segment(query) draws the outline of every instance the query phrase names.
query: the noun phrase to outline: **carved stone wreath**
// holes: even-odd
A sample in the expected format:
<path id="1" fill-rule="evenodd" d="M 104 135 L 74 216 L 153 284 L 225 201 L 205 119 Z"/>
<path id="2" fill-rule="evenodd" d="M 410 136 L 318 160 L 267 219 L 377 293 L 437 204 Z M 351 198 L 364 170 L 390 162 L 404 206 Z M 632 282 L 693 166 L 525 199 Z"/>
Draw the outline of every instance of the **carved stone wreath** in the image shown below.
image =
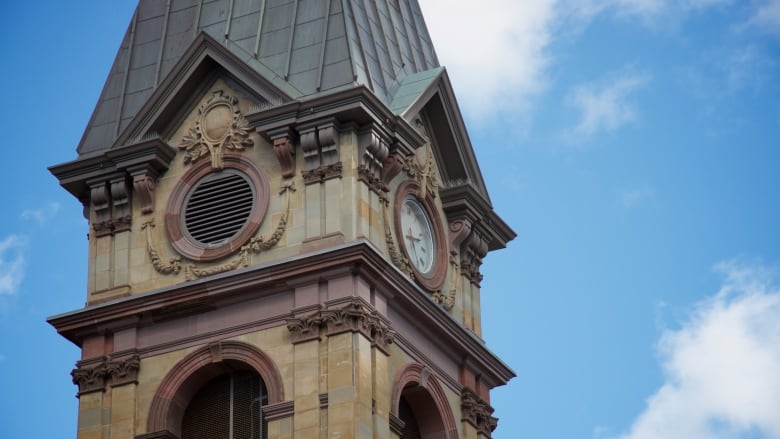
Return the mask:
<path id="1" fill-rule="evenodd" d="M 195 124 L 183 138 L 178 148 L 185 151 L 184 163 L 188 164 L 196 162 L 204 156 L 210 154 L 213 169 L 222 169 L 224 150 L 242 151 L 247 147 L 253 146 L 254 142 L 249 136 L 249 128 L 247 120 L 241 115 L 237 98 L 225 95 L 221 89 L 213 93 L 211 97 L 198 108 L 198 117 Z"/>

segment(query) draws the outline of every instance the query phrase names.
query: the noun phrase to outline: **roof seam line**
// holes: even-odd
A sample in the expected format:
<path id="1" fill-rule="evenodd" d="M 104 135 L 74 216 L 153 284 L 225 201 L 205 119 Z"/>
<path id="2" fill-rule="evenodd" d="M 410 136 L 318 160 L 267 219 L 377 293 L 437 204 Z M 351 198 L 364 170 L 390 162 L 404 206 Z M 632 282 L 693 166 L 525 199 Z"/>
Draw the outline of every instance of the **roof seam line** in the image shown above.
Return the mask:
<path id="1" fill-rule="evenodd" d="M 234 4 L 234 0 L 229 0 L 228 15 L 227 13 L 226 23 L 226 27 L 224 32 L 224 36 L 226 40 L 228 40 L 231 26 L 233 12 Z"/>
<path id="2" fill-rule="evenodd" d="M 119 97 L 118 113 L 116 124 L 115 137 L 119 136 L 122 118 L 124 102 L 125 98 L 133 53 L 134 42 L 136 31 L 138 13 L 137 9 L 133 16 L 130 33 L 127 63 L 125 69 L 121 93 Z"/>
<path id="3" fill-rule="evenodd" d="M 367 31 L 370 35 L 371 39 L 371 45 L 373 45 L 374 51 L 379 69 L 379 76 L 375 79 L 377 79 L 377 85 L 379 85 L 379 81 L 381 81 L 384 94 L 388 93 L 387 92 L 387 86 L 382 70 L 382 62 L 377 45 L 377 40 L 374 36 L 370 18 L 368 16 L 368 9 L 365 3 L 368 0 L 363 0 L 363 8 L 365 12 L 366 18 L 367 23 L 368 21 L 368 27 Z M 370 70 L 367 65 L 367 70 Z"/>
<path id="4" fill-rule="evenodd" d="M 343 8 L 349 10 L 350 20 L 352 24 L 352 28 L 354 31 L 353 36 L 359 47 L 365 73 L 369 84 L 373 83 L 370 71 L 367 64 L 364 47 L 358 31 L 354 13 L 351 2 L 353 0 L 342 0 Z M 353 81 L 357 81 L 357 74 L 354 65 L 354 61 L 350 63 L 353 65 Z M 345 28 L 349 28 L 347 27 L 345 21 Z"/>
<path id="5" fill-rule="evenodd" d="M 293 44 L 295 32 L 295 27 L 297 20 L 298 0 L 294 0 L 292 19 L 290 27 L 290 34 L 288 44 L 287 59 L 284 77 L 285 81 L 289 79 L 289 74 L 292 57 Z"/>
<path id="6" fill-rule="evenodd" d="M 171 0 L 167 0 L 166 5 L 166 9 L 162 32 L 160 42 L 160 48 L 158 56 L 157 64 L 155 72 L 155 77 L 154 82 L 155 88 L 159 84 L 159 80 L 160 74 L 162 67 L 162 61 L 164 53 L 166 39 L 170 13 L 171 7 Z"/>
<path id="7" fill-rule="evenodd" d="M 254 49 L 253 54 L 256 59 L 258 55 L 261 37 L 262 32 L 265 9 L 265 0 L 261 0 L 259 15 L 258 26 L 255 41 Z"/>
<path id="8" fill-rule="evenodd" d="M 203 5 L 203 0 L 199 0 L 197 10 L 196 9 L 195 25 L 193 28 L 194 36 L 197 37 L 199 31 L 200 25 L 200 18 Z"/>
<path id="9" fill-rule="evenodd" d="M 325 20 L 321 46 L 318 68 L 316 90 L 319 91 L 321 90 L 322 79 L 322 75 L 324 70 L 323 66 L 324 62 L 325 51 L 327 46 L 327 37 L 329 28 L 330 18 L 330 14 L 331 4 L 333 0 L 328 0 L 326 6 L 325 14 L 324 19 Z"/>
<path id="10" fill-rule="evenodd" d="M 373 7 L 372 8 L 377 20 L 377 25 L 385 43 L 386 54 L 390 72 L 393 76 L 392 81 L 392 86 L 398 85 L 398 77 L 391 53 L 391 44 L 388 33 L 385 31 L 385 27 L 383 23 L 383 18 L 378 6 L 379 1 L 384 1 L 382 0 L 379 0 L 372 2 Z M 386 93 L 388 93 L 391 87 L 386 85 Z M 386 0 L 384 5 L 387 5 Z"/>

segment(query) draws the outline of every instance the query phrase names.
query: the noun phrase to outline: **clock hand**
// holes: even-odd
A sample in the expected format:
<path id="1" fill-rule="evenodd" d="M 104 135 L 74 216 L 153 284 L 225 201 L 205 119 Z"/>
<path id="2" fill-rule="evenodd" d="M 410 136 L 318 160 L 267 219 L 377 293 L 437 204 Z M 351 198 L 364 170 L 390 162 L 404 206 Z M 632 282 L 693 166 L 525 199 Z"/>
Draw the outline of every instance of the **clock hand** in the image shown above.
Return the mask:
<path id="1" fill-rule="evenodd" d="M 408 235 L 404 235 L 410 242 L 411 249 L 415 259 L 419 260 L 419 258 L 417 254 L 415 245 L 415 241 L 419 241 L 420 239 L 413 236 L 412 234 L 411 227 L 409 229 Z"/>

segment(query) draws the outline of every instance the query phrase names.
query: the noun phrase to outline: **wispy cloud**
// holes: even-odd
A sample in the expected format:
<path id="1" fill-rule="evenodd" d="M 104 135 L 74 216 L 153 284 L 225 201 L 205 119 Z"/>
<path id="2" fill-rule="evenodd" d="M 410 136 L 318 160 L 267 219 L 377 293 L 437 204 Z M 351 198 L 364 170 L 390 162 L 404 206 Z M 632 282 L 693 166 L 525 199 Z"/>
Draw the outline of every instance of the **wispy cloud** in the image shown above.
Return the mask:
<path id="1" fill-rule="evenodd" d="M 726 277 L 722 287 L 715 296 L 698 304 L 686 322 L 677 330 L 668 330 L 663 334 L 658 347 L 664 373 L 664 384 L 648 399 L 645 411 L 638 416 L 628 432 L 620 439 L 722 439 L 739 437 L 780 438 L 780 349 L 780 288 L 774 283 L 772 271 L 764 267 L 731 261 L 720 264 L 717 268 Z"/>
<path id="2" fill-rule="evenodd" d="M 39 225 L 43 225 L 45 224 L 56 215 L 60 208 L 60 204 L 56 202 L 48 202 L 45 206 L 35 209 L 26 209 L 20 214 L 20 218 L 24 220 L 30 220 L 35 222 Z"/>
<path id="3" fill-rule="evenodd" d="M 568 105 L 575 108 L 580 114 L 579 121 L 570 134 L 576 139 L 593 136 L 603 132 L 612 132 L 627 124 L 635 121 L 638 117 L 638 112 L 631 99 L 633 94 L 646 85 L 650 79 L 649 75 L 630 72 L 626 72 L 616 75 L 612 75 L 604 80 L 577 86 L 567 96 Z"/>
<path id="4" fill-rule="evenodd" d="M 643 203 L 651 201 L 655 198 L 655 193 L 652 187 L 645 186 L 641 187 L 619 191 L 618 195 L 620 203 L 624 208 L 629 209 L 636 207 Z"/>
<path id="5" fill-rule="evenodd" d="M 0 242 L 0 296 L 16 294 L 21 283 L 24 277 L 25 263 L 23 252 L 25 245 L 25 240 L 21 237 L 17 235 L 10 235 Z"/>
<path id="6" fill-rule="evenodd" d="M 780 0 L 765 0 L 760 2 L 754 14 L 748 22 L 748 25 L 757 27 L 780 38 Z"/>
<path id="7" fill-rule="evenodd" d="M 478 119 L 487 119 L 497 115 L 508 106 L 527 111 L 529 99 L 541 92 L 545 85 L 545 71 L 550 61 L 547 51 L 555 18 L 555 0 L 530 0 L 522 2 L 511 0 L 494 0 L 477 4 L 469 0 L 422 0 L 421 3 L 429 30 L 442 65 L 446 66 L 454 84 L 456 93 L 465 111 Z"/>

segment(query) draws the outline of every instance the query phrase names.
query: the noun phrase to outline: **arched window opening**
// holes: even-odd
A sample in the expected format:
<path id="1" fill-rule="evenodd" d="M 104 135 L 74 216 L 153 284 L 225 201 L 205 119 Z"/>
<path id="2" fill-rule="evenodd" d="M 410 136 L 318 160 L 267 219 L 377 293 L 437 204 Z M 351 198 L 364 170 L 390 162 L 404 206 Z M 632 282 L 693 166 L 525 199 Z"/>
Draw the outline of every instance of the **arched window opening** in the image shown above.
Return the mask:
<path id="1" fill-rule="evenodd" d="M 400 439 L 421 439 L 421 437 L 418 424 L 413 411 L 406 398 L 402 396 L 399 402 L 399 418 L 405 423 L 401 434 Z"/>
<path id="2" fill-rule="evenodd" d="M 268 403 L 268 395 L 265 384 L 259 374 L 253 371 L 235 371 L 214 377 L 200 389 L 189 402 L 182 419 L 182 439 L 267 439 L 267 424 L 261 408 Z"/>
<path id="3" fill-rule="evenodd" d="M 433 398 L 427 389 L 416 384 L 412 384 L 404 388 L 399 400 L 398 411 L 398 416 L 404 423 L 404 427 L 401 435 L 401 439 L 439 439 L 447 437 L 446 430 L 441 414 Z"/>

